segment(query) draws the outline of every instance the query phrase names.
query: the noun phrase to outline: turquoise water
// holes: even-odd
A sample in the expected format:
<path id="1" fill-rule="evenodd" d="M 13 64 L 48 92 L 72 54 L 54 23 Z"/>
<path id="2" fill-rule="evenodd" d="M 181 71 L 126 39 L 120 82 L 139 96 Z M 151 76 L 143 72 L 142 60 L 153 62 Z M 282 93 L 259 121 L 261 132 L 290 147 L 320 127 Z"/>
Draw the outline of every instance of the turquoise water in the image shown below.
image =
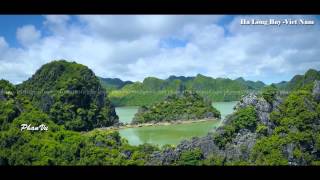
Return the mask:
<path id="1" fill-rule="evenodd" d="M 215 102 L 211 104 L 216 108 L 216 109 L 220 111 L 221 115 L 221 117 L 222 119 L 226 117 L 225 116 L 230 114 L 234 111 L 233 108 L 236 105 L 237 101 L 234 101 L 230 102 Z"/>
<path id="2" fill-rule="evenodd" d="M 139 107 L 137 106 L 127 106 L 123 107 L 117 107 L 115 108 L 116 112 L 119 117 L 120 122 L 126 123 L 130 123 L 131 122 L 133 118 L 135 113 L 137 112 Z"/>
<path id="3" fill-rule="evenodd" d="M 145 127 L 131 128 L 123 129 L 119 130 L 120 135 L 128 140 L 130 144 L 135 145 L 146 143 L 161 145 L 170 144 L 174 145 L 178 144 L 181 140 L 185 139 L 189 139 L 196 136 L 202 136 L 206 135 L 210 131 L 214 131 L 215 127 L 219 126 L 219 121 L 205 121 L 207 122 L 202 122 L 186 124 L 180 124 L 164 126 L 153 126 Z M 119 107 L 115 109 L 119 117 L 120 121 L 126 123 L 130 123 L 135 113 L 138 111 L 138 107 L 129 106 L 127 107 Z M 233 107 L 238 102 L 216 102 L 212 105 L 218 109 L 221 113 L 222 118 L 229 114 L 233 113 Z"/>
<path id="4" fill-rule="evenodd" d="M 156 144 L 161 146 L 166 144 L 170 144 L 174 145 L 179 143 L 182 139 L 189 139 L 196 136 L 202 136 L 206 135 L 209 131 L 214 129 L 219 123 L 219 121 L 208 121 L 204 122 L 185 124 L 180 124 L 164 126 L 153 126 L 136 128 L 132 128 L 124 129 L 120 130 L 120 135 L 128 140 L 131 145 L 137 145 L 145 143 Z"/>

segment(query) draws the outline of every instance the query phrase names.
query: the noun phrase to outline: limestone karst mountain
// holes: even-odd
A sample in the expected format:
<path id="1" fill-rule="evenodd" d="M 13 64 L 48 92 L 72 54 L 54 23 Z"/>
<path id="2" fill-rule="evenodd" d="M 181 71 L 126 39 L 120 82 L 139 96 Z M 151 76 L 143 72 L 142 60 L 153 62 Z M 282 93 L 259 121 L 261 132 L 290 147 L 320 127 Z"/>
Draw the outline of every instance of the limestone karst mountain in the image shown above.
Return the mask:
<path id="1" fill-rule="evenodd" d="M 65 125 L 67 129 L 82 131 L 83 130 L 90 130 L 97 127 L 111 126 L 119 121 L 114 108 L 107 96 L 105 89 L 101 85 L 99 80 L 95 75 L 92 70 L 85 66 L 74 62 L 68 62 L 64 60 L 59 61 L 54 61 L 44 65 L 29 79 L 18 86 L 18 90 L 24 95 L 29 98 L 33 104 L 51 117 L 56 123 Z"/>

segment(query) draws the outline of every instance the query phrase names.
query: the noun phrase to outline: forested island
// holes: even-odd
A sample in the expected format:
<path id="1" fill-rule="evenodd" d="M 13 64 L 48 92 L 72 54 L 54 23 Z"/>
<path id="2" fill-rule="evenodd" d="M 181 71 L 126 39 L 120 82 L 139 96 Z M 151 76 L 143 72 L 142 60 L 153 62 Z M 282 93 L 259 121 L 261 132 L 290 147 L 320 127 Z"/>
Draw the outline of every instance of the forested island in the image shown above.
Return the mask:
<path id="1" fill-rule="evenodd" d="M 167 80 L 162 80 L 151 78 L 146 78 L 143 83 L 113 81 L 112 84 L 122 83 L 107 89 L 103 86 L 100 79 L 87 67 L 78 63 L 59 60 L 43 65 L 32 77 L 20 84 L 14 85 L 5 80 L 0 80 L 0 165 L 7 165 L 320 165 L 320 135 L 319 131 L 320 117 L 320 71 L 311 69 L 304 74 L 293 77 L 291 81 L 268 86 L 259 82 L 249 82 L 240 78 L 235 80 L 215 79 L 201 75 L 194 77 L 172 77 Z M 236 90 L 240 91 L 249 89 L 253 90 L 236 96 L 239 100 L 234 113 L 226 117 L 221 126 L 214 132 L 209 133 L 203 137 L 195 137 L 190 140 L 185 140 L 175 146 L 168 145 L 161 147 L 149 144 L 144 144 L 137 146 L 131 145 L 114 130 L 101 130 L 100 127 L 110 127 L 119 125 L 119 119 L 114 109 L 113 98 L 116 104 L 126 104 L 131 99 L 137 105 L 137 98 L 125 93 L 124 89 L 135 90 L 144 90 L 148 88 L 152 90 L 172 89 L 174 94 L 164 96 L 146 95 L 141 104 L 146 105 L 136 114 L 135 123 L 145 122 L 187 119 L 220 118 L 220 113 L 210 105 L 210 101 L 215 100 L 215 96 L 189 92 L 192 90 Z M 35 131 L 21 130 L 21 124 L 30 124 L 35 127 L 44 124 L 48 127 L 48 131 Z M 289 90 L 287 95 L 280 94 L 279 90 Z M 224 95 L 223 100 L 229 100 Z M 222 81 L 224 85 L 218 84 Z"/>
<path id="2" fill-rule="evenodd" d="M 132 123 L 134 124 L 152 122 L 156 123 L 157 122 L 168 121 L 187 120 L 208 119 L 221 118 L 220 112 L 211 105 L 211 101 L 207 100 L 207 101 L 202 97 L 195 92 L 184 91 L 179 93 L 171 95 L 167 97 L 162 101 L 149 106 L 150 107 L 143 106 L 139 109 L 138 113 L 136 113 Z"/>

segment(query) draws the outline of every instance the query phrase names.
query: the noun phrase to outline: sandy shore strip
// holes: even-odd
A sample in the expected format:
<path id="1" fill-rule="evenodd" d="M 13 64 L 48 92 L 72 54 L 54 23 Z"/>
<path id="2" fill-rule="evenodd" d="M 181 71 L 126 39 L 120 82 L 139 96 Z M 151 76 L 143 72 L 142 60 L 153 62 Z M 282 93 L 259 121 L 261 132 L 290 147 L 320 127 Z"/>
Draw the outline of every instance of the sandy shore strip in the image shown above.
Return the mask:
<path id="1" fill-rule="evenodd" d="M 211 121 L 220 121 L 220 119 L 212 118 L 210 118 L 208 119 L 189 120 L 184 120 L 168 121 L 155 123 L 151 123 L 133 124 L 126 124 L 122 126 L 115 126 L 100 128 L 97 129 L 99 130 L 117 130 L 131 128 L 147 127 L 150 126 L 166 126 L 170 125 L 185 124 L 195 123 Z"/>

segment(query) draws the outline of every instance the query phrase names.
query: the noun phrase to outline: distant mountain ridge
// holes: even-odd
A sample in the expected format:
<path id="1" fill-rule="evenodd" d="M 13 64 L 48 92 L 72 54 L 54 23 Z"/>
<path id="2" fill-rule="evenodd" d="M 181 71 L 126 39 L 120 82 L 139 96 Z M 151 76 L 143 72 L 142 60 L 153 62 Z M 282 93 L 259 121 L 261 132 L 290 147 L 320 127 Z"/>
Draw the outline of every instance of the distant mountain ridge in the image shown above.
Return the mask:
<path id="1" fill-rule="evenodd" d="M 100 78 L 100 80 L 109 93 L 109 97 L 116 106 L 121 106 L 132 105 L 134 106 L 149 105 L 159 100 L 164 98 L 171 93 L 184 90 L 193 90 L 198 91 L 199 94 L 214 101 L 236 101 L 240 99 L 242 95 L 245 95 L 247 91 L 259 91 L 267 85 L 261 81 L 257 81 L 245 80 L 242 76 L 233 80 L 228 78 L 214 78 L 202 75 L 201 73 L 191 77 L 170 75 L 167 79 L 162 79 L 155 77 L 147 77 L 141 82 L 122 81 L 121 79 L 115 78 L 116 79 L 108 78 Z M 304 75 L 296 75 L 289 81 L 283 81 L 279 83 L 272 83 L 280 90 L 291 91 L 303 87 L 307 88 L 309 83 L 310 87 L 314 80 L 320 80 L 320 71 L 313 69 L 309 69 Z"/>
<path id="2" fill-rule="evenodd" d="M 295 90 L 300 88 L 305 87 L 312 86 L 312 83 L 316 80 L 320 80 L 320 71 L 318 71 L 314 69 L 308 69 L 310 70 L 306 71 L 304 75 L 295 75 L 289 82 L 283 81 L 279 83 L 274 83 L 274 84 L 278 89 L 282 90 L 286 90 L 290 91 Z M 312 87 L 308 87 L 310 88 Z"/>
<path id="3" fill-rule="evenodd" d="M 119 89 L 128 84 L 132 84 L 134 82 L 130 81 L 122 81 L 121 79 L 117 78 L 106 78 L 98 77 L 100 81 L 100 82 L 104 88 L 105 87 L 108 91 L 109 90 Z"/>
<path id="4" fill-rule="evenodd" d="M 249 88 L 253 89 L 258 90 L 264 87 L 266 84 L 261 81 L 257 81 L 245 80 L 244 78 L 240 77 L 234 80 L 237 81 L 243 84 L 248 86 Z"/>
<path id="5" fill-rule="evenodd" d="M 120 106 L 124 106 L 128 105 L 133 106 L 149 105 L 169 95 L 178 91 L 188 90 L 192 90 L 196 91 L 201 95 L 214 101 L 237 101 L 243 95 L 248 91 L 258 91 L 266 85 L 260 81 L 249 81 L 239 78 L 234 80 L 227 78 L 214 78 L 202 75 L 203 74 L 198 74 L 194 77 L 176 76 L 172 75 L 165 79 L 161 79 L 154 77 L 147 77 L 141 82 L 128 83 L 121 88 L 115 88 L 110 91 L 109 96 L 111 100 L 115 105 Z M 113 84 L 110 83 L 105 85 L 105 87 L 111 87 Z M 118 85 L 122 85 L 126 82 L 122 81 L 119 81 Z"/>

